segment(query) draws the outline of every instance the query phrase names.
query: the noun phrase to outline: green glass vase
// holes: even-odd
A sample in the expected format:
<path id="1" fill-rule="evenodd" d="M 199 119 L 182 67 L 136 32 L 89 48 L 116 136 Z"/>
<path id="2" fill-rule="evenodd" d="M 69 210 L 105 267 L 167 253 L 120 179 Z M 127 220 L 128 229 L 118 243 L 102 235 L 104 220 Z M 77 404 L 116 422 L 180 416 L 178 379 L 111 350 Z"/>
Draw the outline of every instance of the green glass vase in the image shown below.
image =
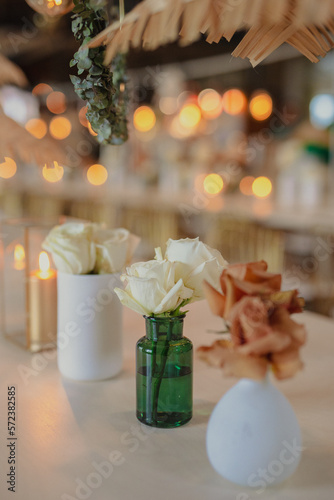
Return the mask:
<path id="1" fill-rule="evenodd" d="M 183 322 L 185 315 L 173 317 L 145 317 L 146 327 L 146 335 L 137 342 L 136 353 L 136 378 L 137 410 L 136 414 L 139 421 L 150 426 L 167 428 L 176 427 L 184 424 L 192 418 L 192 373 L 193 347 L 191 341 L 183 336 Z"/>

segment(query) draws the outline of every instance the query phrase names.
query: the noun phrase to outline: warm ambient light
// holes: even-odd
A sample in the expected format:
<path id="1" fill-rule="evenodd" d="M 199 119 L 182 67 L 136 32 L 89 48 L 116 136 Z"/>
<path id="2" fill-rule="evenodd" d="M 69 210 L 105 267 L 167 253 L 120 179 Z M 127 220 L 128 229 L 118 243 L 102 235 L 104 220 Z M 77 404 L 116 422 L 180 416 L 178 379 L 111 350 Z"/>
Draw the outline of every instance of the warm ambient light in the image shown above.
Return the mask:
<path id="1" fill-rule="evenodd" d="M 270 180 L 266 177 L 262 176 L 255 179 L 252 184 L 252 190 L 254 195 L 259 198 L 265 198 L 270 195 L 270 194 L 272 190 L 272 184 Z"/>
<path id="2" fill-rule="evenodd" d="M 169 132 L 171 136 L 177 139 L 183 139 L 187 138 L 192 135 L 193 131 L 192 129 L 186 128 L 182 126 L 179 119 L 179 115 L 175 116 L 174 116 L 170 124 L 169 128 Z"/>
<path id="3" fill-rule="evenodd" d="M 39 255 L 39 269 L 36 273 L 37 277 L 43 280 L 49 279 L 50 278 L 54 278 L 56 274 L 54 270 L 50 269 L 50 261 L 48 255 L 45 251 L 41 251 Z"/>
<path id="4" fill-rule="evenodd" d="M 223 108 L 225 112 L 231 115 L 237 115 L 241 113 L 245 110 L 247 101 L 245 96 L 243 92 L 237 89 L 230 89 L 223 94 L 222 101 Z"/>
<path id="5" fill-rule="evenodd" d="M 198 97 L 198 102 L 202 112 L 207 119 L 215 119 L 221 114 L 223 106 L 221 97 L 219 93 L 213 89 L 206 89 L 201 91 Z"/>
<path id="6" fill-rule="evenodd" d="M 51 17 L 63 15 L 72 10 L 73 4 L 72 0 L 26 0 L 29 5 L 37 12 L 43 15 L 46 15 Z"/>
<path id="7" fill-rule="evenodd" d="M 133 118 L 133 122 L 136 129 L 141 132 L 146 132 L 152 129 L 156 122 L 156 117 L 154 111 L 150 107 L 146 106 L 142 106 L 137 108 L 134 114 Z"/>
<path id="8" fill-rule="evenodd" d="M 46 100 L 46 105 L 49 111 L 55 114 L 60 114 L 66 111 L 66 100 L 65 96 L 62 92 L 56 91 L 54 91 L 49 94 Z"/>
<path id="9" fill-rule="evenodd" d="M 59 181 L 63 178 L 64 172 L 64 168 L 57 163 L 59 162 L 53 161 L 54 167 L 49 168 L 45 164 L 42 171 L 42 174 L 45 180 L 51 183 L 55 183 Z"/>
<path id="10" fill-rule="evenodd" d="M 56 117 L 51 120 L 49 127 L 50 133 L 54 139 L 62 140 L 66 138 L 70 135 L 72 128 L 70 121 L 67 118 L 63 117 Z"/>
<path id="11" fill-rule="evenodd" d="M 39 83 L 33 88 L 32 93 L 34 95 L 43 95 L 48 94 L 53 91 L 52 87 L 50 85 L 43 83 Z"/>
<path id="12" fill-rule="evenodd" d="M 90 134 L 94 137 L 96 137 L 98 134 L 93 130 L 91 125 L 89 121 L 87 121 L 87 127 Z"/>
<path id="13" fill-rule="evenodd" d="M 24 247 L 20 244 L 16 244 L 14 250 L 14 268 L 17 270 L 23 270 L 25 267 L 25 252 Z"/>
<path id="14" fill-rule="evenodd" d="M 271 115 L 273 107 L 272 100 L 269 94 L 265 93 L 259 93 L 252 98 L 249 105 L 249 109 L 252 116 L 255 120 L 260 121 L 266 120 Z"/>
<path id="15" fill-rule="evenodd" d="M 253 176 L 244 176 L 246 177 L 242 178 L 239 184 L 239 188 L 242 194 L 246 195 L 247 196 L 251 196 L 253 193 L 252 186 L 255 179 Z"/>
<path id="16" fill-rule="evenodd" d="M 0 178 L 7 179 L 8 179 L 14 176 L 17 170 L 17 166 L 15 161 L 9 157 L 4 157 L 5 161 L 4 162 L 0 164 Z"/>
<path id="17" fill-rule="evenodd" d="M 182 108 L 179 114 L 179 118 L 180 124 L 184 127 L 188 129 L 195 128 L 199 123 L 201 119 L 201 112 L 198 106 L 195 104 L 189 103 L 191 104 L 185 104 Z"/>
<path id="18" fill-rule="evenodd" d="M 95 165 L 90 166 L 87 172 L 87 178 L 89 183 L 95 186 L 97 186 L 101 185 L 105 183 L 108 177 L 108 173 L 106 168 L 102 165 L 98 164 L 93 164 Z"/>
<path id="19" fill-rule="evenodd" d="M 85 106 L 81 108 L 78 114 L 79 120 L 81 125 L 87 128 L 88 128 L 88 124 L 89 124 L 88 120 L 86 116 L 87 110 L 87 106 Z"/>
<path id="20" fill-rule="evenodd" d="M 25 128 L 28 132 L 36 138 L 41 139 L 46 135 L 47 131 L 47 125 L 45 121 L 41 119 L 37 118 L 33 118 L 35 119 L 31 119 L 26 123 Z"/>
<path id="21" fill-rule="evenodd" d="M 170 115 L 174 114 L 177 110 L 177 99 L 172 97 L 161 97 L 159 101 L 159 107 L 161 112 L 166 115 Z"/>
<path id="22" fill-rule="evenodd" d="M 205 192 L 211 195 L 216 195 L 222 191 L 224 183 L 222 177 L 218 174 L 213 173 L 208 175 L 207 175 L 204 180 L 203 185 Z"/>

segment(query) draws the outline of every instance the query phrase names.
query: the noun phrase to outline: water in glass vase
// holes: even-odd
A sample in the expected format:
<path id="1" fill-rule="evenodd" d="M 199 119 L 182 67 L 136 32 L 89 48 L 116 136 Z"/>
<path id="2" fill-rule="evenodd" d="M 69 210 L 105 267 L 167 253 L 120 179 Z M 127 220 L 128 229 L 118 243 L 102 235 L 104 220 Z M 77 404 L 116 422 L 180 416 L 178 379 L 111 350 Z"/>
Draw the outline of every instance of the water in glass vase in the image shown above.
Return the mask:
<path id="1" fill-rule="evenodd" d="M 184 424 L 192 418 L 192 344 L 190 340 L 182 336 L 183 316 L 174 318 L 146 318 L 146 336 L 139 340 L 137 344 L 137 418 L 145 424 L 157 427 L 176 427 Z"/>

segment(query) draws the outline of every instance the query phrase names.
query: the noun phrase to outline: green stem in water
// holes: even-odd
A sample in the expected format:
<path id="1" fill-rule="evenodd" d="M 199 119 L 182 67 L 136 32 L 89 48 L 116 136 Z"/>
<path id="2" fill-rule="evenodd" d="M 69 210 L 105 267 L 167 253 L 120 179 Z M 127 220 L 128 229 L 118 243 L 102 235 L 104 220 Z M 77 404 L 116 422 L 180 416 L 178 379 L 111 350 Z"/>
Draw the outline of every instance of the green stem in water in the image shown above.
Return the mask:
<path id="1" fill-rule="evenodd" d="M 169 349 L 169 344 L 172 338 L 172 328 L 173 326 L 171 322 L 168 325 L 168 327 L 165 344 L 161 352 L 160 359 L 160 370 L 157 369 L 157 371 L 153 387 L 152 404 L 153 402 L 153 418 L 156 422 L 158 419 L 159 394 L 159 393 L 167 361 L 168 357 Z M 153 375 L 154 377 L 157 366 L 155 359 L 154 362 Z"/>

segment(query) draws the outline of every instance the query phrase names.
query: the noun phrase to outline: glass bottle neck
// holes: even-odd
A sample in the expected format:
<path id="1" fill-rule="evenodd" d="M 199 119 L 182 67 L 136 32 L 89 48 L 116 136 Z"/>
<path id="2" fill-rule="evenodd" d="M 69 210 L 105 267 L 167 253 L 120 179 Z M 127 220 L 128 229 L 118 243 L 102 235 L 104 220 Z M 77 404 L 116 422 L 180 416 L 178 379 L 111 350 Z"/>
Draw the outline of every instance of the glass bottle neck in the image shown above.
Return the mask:
<path id="1" fill-rule="evenodd" d="M 146 328 L 146 337 L 151 340 L 157 341 L 162 340 L 168 340 L 168 341 L 180 339 L 183 337 L 183 322 L 185 315 L 181 315 L 174 317 L 162 317 L 158 318 L 154 317 L 149 317 L 145 316 Z"/>

